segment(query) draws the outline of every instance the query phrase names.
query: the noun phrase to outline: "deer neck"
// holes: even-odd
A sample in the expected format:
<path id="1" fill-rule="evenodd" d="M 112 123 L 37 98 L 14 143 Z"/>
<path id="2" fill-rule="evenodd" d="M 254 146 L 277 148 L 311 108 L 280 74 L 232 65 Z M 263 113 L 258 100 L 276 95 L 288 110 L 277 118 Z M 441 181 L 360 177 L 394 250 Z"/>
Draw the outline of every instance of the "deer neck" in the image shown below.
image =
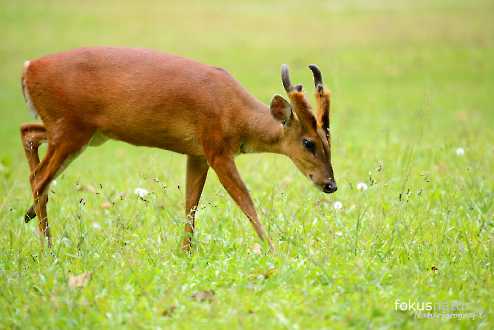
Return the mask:
<path id="1" fill-rule="evenodd" d="M 282 124 L 273 118 L 268 107 L 260 102 L 256 102 L 253 107 L 253 111 L 249 111 L 249 115 L 246 119 L 247 123 L 244 134 L 244 138 L 241 147 L 241 152 L 246 153 L 255 153 L 266 152 L 282 154 L 282 144 L 281 143 L 284 132 Z"/>

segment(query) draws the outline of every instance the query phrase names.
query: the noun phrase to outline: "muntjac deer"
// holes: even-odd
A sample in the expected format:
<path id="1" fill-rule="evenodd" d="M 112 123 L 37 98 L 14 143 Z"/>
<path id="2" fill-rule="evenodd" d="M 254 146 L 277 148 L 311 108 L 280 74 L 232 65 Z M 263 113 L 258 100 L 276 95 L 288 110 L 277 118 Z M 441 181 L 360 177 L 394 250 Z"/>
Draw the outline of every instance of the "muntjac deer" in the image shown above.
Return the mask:
<path id="1" fill-rule="evenodd" d="M 223 186 L 249 219 L 260 239 L 273 246 L 257 216 L 251 197 L 236 168 L 234 157 L 240 153 L 271 152 L 288 156 L 300 171 L 325 193 L 331 193 L 337 190 L 331 163 L 329 120 L 330 93 L 324 88 L 321 73 L 315 65 L 309 66 L 313 73 L 316 90 L 317 112 L 313 114 L 300 85 L 293 86 L 290 81 L 287 66 L 283 64 L 281 72 L 283 86 L 288 95 L 289 101 L 278 95 L 274 96 L 269 107 L 263 104 L 250 94 L 225 70 L 176 56 L 143 49 L 97 47 L 76 49 L 26 62 L 21 80 L 24 97 L 30 109 L 41 118 L 42 123 L 30 123 L 21 125 L 22 141 L 31 172 L 30 179 L 34 203 L 25 216 L 26 223 L 37 215 L 43 247 L 45 239 L 51 247 L 51 241 L 46 209 L 49 184 L 86 145 L 100 145 L 107 139 L 115 139 L 135 145 L 162 148 L 187 155 L 185 211 L 186 215 L 185 236 L 181 245 L 185 251 L 190 251 L 195 214 L 209 167 L 213 168 Z M 48 143 L 46 155 L 40 163 L 38 148 L 43 141 Z"/>

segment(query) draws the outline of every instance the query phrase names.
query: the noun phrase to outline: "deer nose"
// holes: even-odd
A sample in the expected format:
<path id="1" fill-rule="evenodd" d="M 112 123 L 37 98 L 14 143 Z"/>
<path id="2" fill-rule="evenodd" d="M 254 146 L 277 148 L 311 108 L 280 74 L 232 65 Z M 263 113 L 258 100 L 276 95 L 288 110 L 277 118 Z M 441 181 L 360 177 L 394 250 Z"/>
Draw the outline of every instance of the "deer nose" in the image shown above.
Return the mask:
<path id="1" fill-rule="evenodd" d="M 330 181 L 324 184 L 323 189 L 324 192 L 327 193 L 333 193 L 337 191 L 337 186 L 335 181 L 333 180 Z"/>

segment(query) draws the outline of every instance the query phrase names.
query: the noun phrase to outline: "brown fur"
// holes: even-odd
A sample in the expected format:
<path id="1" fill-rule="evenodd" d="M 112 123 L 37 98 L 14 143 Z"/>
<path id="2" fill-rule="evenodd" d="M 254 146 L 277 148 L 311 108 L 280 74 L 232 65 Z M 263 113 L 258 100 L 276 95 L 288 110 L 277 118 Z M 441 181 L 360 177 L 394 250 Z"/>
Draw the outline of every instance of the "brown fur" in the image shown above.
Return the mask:
<path id="1" fill-rule="evenodd" d="M 316 129 L 316 121 L 312 113 L 310 104 L 307 101 L 303 92 L 295 90 L 289 93 L 289 97 L 293 105 L 293 109 L 297 115 L 302 124 L 306 127 L 307 130 Z"/>
<path id="2" fill-rule="evenodd" d="M 317 119 L 318 127 L 322 128 L 326 133 L 329 137 L 330 115 L 330 91 L 328 90 L 322 89 L 316 92 L 316 99 L 318 106 L 317 115 Z"/>
<path id="3" fill-rule="evenodd" d="M 186 187 L 186 236 L 181 246 L 186 250 L 190 249 L 196 210 L 209 167 L 214 169 L 224 187 L 250 220 L 259 237 L 271 244 L 258 218 L 252 201 L 234 163 L 234 156 L 240 152 L 273 152 L 288 155 L 301 171 L 320 187 L 333 178 L 328 145 L 321 139 L 308 103 L 301 92 L 290 93 L 291 105 L 298 117 L 282 125 L 280 118 L 272 115 L 291 115 L 290 106 L 285 104 L 282 112 L 267 107 L 252 96 L 226 71 L 181 57 L 143 49 L 98 47 L 79 49 L 47 56 L 31 61 L 22 75 L 23 90 L 30 99 L 43 124 L 26 124 L 21 127 L 22 138 L 31 172 L 30 178 L 34 201 L 33 209 L 38 217 L 40 231 L 50 244 L 49 228 L 46 212 L 47 188 L 54 177 L 62 171 L 65 165 L 89 144 L 97 145 L 96 136 L 119 140 L 138 145 L 161 148 L 188 155 Z M 303 137 L 309 137 L 317 143 L 317 154 L 310 154 L 301 144 Z M 42 141 L 49 142 L 45 158 L 40 162 L 37 149 Z"/>

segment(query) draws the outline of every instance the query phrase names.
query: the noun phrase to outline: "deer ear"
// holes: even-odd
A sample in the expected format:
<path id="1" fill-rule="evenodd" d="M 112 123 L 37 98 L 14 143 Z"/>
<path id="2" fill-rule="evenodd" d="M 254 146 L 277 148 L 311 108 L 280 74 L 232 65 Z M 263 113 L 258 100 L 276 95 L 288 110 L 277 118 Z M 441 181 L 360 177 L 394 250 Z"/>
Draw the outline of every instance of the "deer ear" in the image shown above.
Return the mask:
<path id="1" fill-rule="evenodd" d="M 275 95 L 272 100 L 270 106 L 270 110 L 273 117 L 277 120 L 281 122 L 285 125 L 287 125 L 293 117 L 292 110 L 290 103 L 281 96 L 279 95 Z"/>

